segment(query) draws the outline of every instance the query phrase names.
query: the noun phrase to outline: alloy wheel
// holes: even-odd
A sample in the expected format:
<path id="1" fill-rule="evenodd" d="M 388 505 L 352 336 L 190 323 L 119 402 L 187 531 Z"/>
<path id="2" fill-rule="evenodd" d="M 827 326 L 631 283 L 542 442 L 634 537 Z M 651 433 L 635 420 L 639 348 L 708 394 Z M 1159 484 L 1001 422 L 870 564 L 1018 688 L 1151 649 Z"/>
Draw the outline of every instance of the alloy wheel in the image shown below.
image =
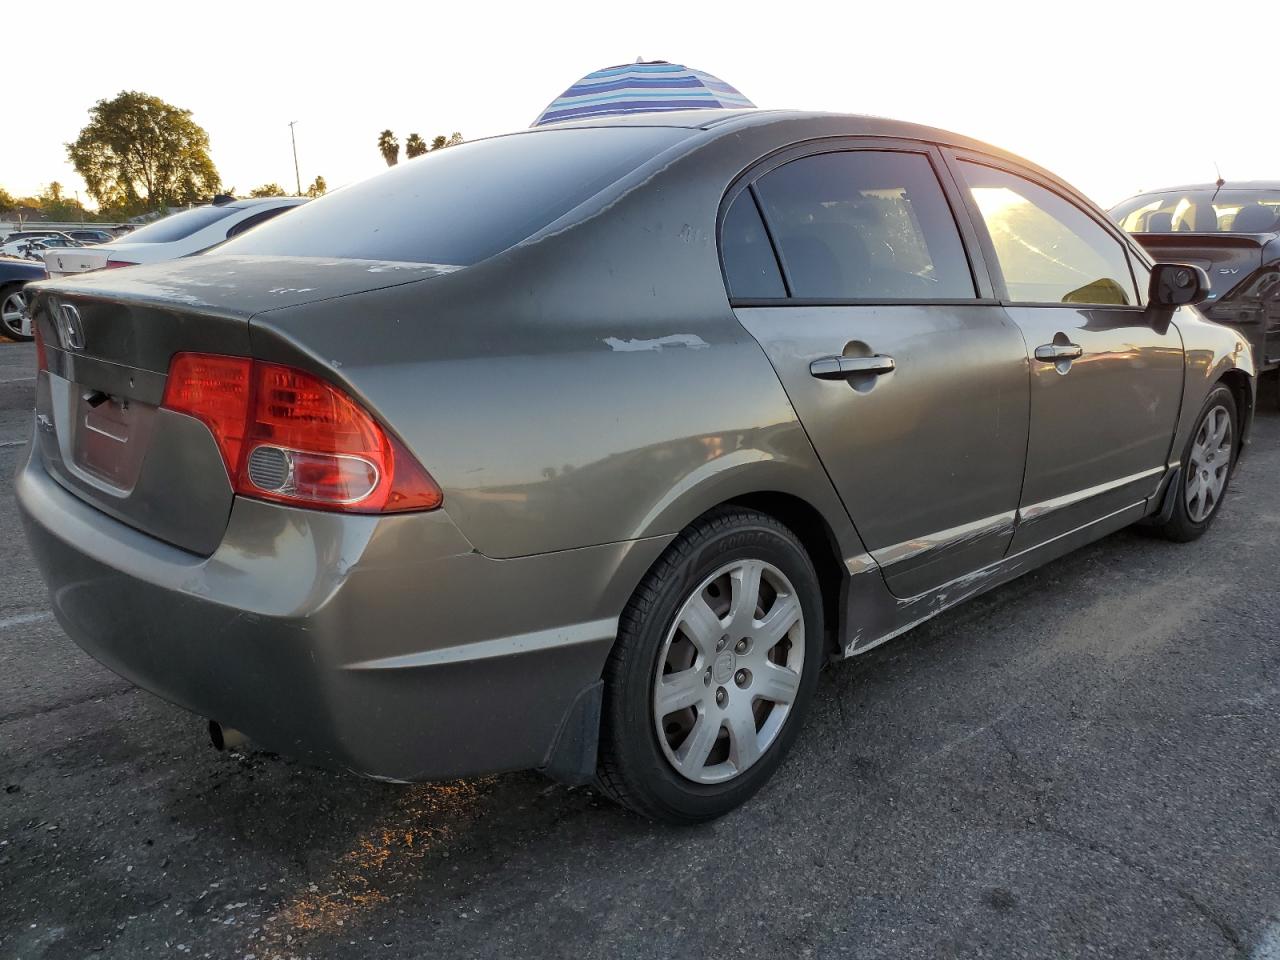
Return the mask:
<path id="1" fill-rule="evenodd" d="M 766 753 L 780 732 L 798 694 L 805 657 L 805 623 L 800 601 L 792 584 L 778 568 L 764 561 L 748 559 L 731 562 L 707 577 L 681 606 L 660 651 L 653 689 L 653 710 L 659 743 L 668 762 L 686 779 L 703 784 L 723 783 L 744 773 Z"/>
<path id="2" fill-rule="evenodd" d="M 0 306 L 0 322 L 3 326 L 5 333 L 14 337 L 27 338 L 31 334 L 25 329 L 26 305 L 26 295 L 20 291 L 15 291 L 6 296 Z"/>
<path id="3" fill-rule="evenodd" d="M 1229 476 L 1233 450 L 1233 439 L 1230 413 L 1224 406 L 1219 405 L 1212 408 L 1205 416 L 1191 446 L 1185 486 L 1185 499 L 1188 517 L 1195 523 L 1202 523 L 1210 516 L 1220 500 Z"/>

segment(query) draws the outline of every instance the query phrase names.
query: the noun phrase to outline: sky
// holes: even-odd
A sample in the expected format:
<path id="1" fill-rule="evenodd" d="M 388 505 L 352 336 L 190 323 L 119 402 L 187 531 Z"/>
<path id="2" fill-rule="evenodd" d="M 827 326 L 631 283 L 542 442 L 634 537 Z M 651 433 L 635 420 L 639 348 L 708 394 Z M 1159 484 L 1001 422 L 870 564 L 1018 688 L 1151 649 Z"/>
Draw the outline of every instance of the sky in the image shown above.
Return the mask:
<path id="1" fill-rule="evenodd" d="M 1264 118 L 1261 94 L 1269 67 L 1264 58 L 1242 63 L 1235 58 L 1248 22 L 1267 23 L 1270 0 L 1233 3 L 1228 24 L 1215 26 L 1203 4 L 1150 0 L 1042 4 L 1034 0 L 870 3 L 790 1 L 782 3 L 461 3 L 221 1 L 213 6 L 131 0 L 124 16 L 88 17 L 89 5 L 60 14 L 56 34 L 6 103 L 12 115 L 0 155 L 0 185 L 15 195 L 35 194 L 53 180 L 89 199 L 65 154 L 95 102 L 127 89 L 146 91 L 187 110 L 210 134 L 211 154 L 225 184 L 243 194 L 265 182 L 295 189 L 288 123 L 294 120 L 302 187 L 321 174 L 332 189 L 386 169 L 375 144 L 382 129 L 429 138 L 457 130 L 469 139 L 527 127 L 548 102 L 588 71 L 641 58 L 676 61 L 719 75 L 764 108 L 797 108 L 871 114 L 938 126 L 998 145 L 1047 167 L 1106 207 L 1144 189 L 1215 180 L 1215 165 L 1228 180 L 1280 177 L 1280 127 Z M 7 3 L 3 31 L 10 37 L 49 37 L 48 11 L 38 3 Z M 0 49 L 10 79 L 26 54 L 7 42 Z M 1224 58 L 1225 81 L 1212 81 L 1216 58 Z"/>

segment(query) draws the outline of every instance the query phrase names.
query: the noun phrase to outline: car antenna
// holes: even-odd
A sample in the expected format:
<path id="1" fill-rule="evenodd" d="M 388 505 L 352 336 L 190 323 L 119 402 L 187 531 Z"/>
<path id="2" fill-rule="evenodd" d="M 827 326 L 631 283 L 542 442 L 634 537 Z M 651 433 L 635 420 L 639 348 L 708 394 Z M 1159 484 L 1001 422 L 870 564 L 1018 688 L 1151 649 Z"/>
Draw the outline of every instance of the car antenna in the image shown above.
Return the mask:
<path id="1" fill-rule="evenodd" d="M 1218 194 L 1225 183 L 1220 170 L 1216 161 L 1214 161 L 1215 171 L 1217 174 L 1217 178 L 1215 186 L 1215 191 L 1210 201 L 1211 204 L 1215 202 Z"/>

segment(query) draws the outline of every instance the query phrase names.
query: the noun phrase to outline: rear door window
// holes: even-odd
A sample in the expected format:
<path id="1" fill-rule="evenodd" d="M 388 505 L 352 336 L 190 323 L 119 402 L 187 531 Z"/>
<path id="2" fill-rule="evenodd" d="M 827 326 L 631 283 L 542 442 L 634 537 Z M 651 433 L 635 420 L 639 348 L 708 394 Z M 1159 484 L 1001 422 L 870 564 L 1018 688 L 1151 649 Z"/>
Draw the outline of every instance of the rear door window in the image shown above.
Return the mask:
<path id="1" fill-rule="evenodd" d="M 867 150 L 825 153 L 796 159 L 762 176 L 755 184 L 763 210 L 783 261 L 793 297 L 844 300 L 905 300 L 972 299 L 977 295 L 954 217 L 928 157 L 916 153 Z"/>
<path id="2" fill-rule="evenodd" d="M 1137 305 L 1139 301 L 1126 253 L 1120 241 L 1076 205 L 1048 189 L 1014 174 L 968 160 L 958 164 L 989 234 L 1011 302 L 1041 304 Z"/>

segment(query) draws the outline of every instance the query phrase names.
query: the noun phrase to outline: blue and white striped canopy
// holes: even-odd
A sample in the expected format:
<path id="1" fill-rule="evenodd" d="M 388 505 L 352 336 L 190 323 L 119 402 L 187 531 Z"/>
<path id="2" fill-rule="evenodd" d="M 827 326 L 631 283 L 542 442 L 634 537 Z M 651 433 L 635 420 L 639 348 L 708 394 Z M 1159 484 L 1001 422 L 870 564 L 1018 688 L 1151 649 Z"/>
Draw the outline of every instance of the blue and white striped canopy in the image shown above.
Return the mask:
<path id="1" fill-rule="evenodd" d="M 754 104 L 733 87 L 711 74 L 684 66 L 663 61 L 650 61 L 604 68 L 589 74 L 575 83 L 547 107 L 534 122 L 534 127 L 563 121 L 629 113 L 694 109 L 729 108 L 754 108 Z"/>

